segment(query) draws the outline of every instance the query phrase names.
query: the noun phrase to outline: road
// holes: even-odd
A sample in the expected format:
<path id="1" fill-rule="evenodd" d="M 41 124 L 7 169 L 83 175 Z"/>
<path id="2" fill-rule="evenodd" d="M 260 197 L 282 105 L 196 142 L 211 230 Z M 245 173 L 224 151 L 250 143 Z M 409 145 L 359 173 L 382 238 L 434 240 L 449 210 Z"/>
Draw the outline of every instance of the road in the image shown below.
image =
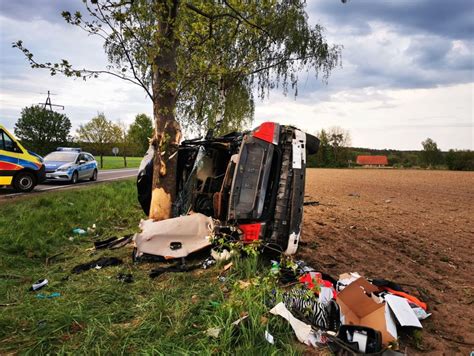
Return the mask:
<path id="1" fill-rule="evenodd" d="M 29 193 L 20 193 L 16 192 L 12 189 L 4 189 L 0 188 L 0 199 L 10 198 L 29 195 L 36 193 L 41 193 L 51 191 L 71 189 L 79 187 L 86 186 L 103 182 L 118 180 L 134 177 L 136 177 L 138 170 L 137 168 L 132 168 L 128 169 L 121 169 L 105 170 L 99 171 L 98 177 L 97 181 L 92 182 L 87 180 L 81 181 L 76 184 L 75 185 L 61 182 L 46 182 L 35 187 L 33 191 Z"/>

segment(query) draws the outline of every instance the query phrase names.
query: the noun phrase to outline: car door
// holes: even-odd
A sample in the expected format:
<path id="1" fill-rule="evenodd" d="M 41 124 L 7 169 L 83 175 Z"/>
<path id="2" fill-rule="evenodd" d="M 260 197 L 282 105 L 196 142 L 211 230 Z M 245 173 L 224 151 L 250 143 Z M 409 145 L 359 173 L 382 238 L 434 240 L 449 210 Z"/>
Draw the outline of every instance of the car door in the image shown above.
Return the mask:
<path id="1" fill-rule="evenodd" d="M 77 167 L 78 175 L 80 179 L 83 179 L 87 177 L 87 160 L 84 154 L 80 153 L 82 154 L 79 154 L 76 162 L 78 166 Z"/>
<path id="2" fill-rule="evenodd" d="M 94 170 L 94 165 L 92 157 L 88 154 L 84 154 L 84 155 L 86 162 L 86 170 L 85 177 L 87 178 L 91 178 Z"/>
<path id="3" fill-rule="evenodd" d="M 15 153 L 14 144 L 10 137 L 0 128 L 0 185 L 9 185 L 11 184 L 14 173 L 21 168 L 18 164 L 19 162 L 18 153 Z"/>

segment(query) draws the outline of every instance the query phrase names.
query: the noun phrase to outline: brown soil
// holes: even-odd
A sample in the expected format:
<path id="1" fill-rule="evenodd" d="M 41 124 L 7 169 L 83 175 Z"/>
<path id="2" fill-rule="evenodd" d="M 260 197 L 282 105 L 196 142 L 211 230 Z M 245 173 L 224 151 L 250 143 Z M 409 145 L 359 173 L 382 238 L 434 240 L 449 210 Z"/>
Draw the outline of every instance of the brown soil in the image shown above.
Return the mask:
<path id="1" fill-rule="evenodd" d="M 298 256 L 312 266 L 337 277 L 342 272 L 357 272 L 368 278 L 384 278 L 399 283 L 409 292 L 428 304 L 428 310 L 433 315 L 422 322 L 424 328 L 420 336 L 414 338 L 410 332 L 401 336 L 402 350 L 407 346 L 409 354 L 469 354 L 474 348 L 474 302 L 472 257 L 474 234 L 474 172 L 463 172 L 371 169 L 333 170 L 329 169 L 307 169 L 306 200 L 319 200 L 320 206 L 305 206 L 303 242 Z"/>

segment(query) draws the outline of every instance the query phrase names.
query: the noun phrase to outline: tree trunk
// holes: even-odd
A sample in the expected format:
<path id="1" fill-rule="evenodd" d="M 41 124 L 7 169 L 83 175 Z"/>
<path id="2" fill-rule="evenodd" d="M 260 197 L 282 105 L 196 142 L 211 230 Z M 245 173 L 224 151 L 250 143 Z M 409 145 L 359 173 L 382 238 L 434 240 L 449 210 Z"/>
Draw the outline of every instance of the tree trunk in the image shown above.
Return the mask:
<path id="1" fill-rule="evenodd" d="M 101 153 L 100 158 L 100 167 L 102 170 L 103 166 L 103 156 Z"/>
<path id="2" fill-rule="evenodd" d="M 127 163 L 126 156 L 124 153 L 123 157 L 124 163 L 124 167 L 127 168 Z"/>
<path id="3" fill-rule="evenodd" d="M 175 36 L 175 22 L 177 17 L 179 0 L 155 0 L 156 12 L 158 16 L 157 46 L 160 50 L 154 58 L 152 87 L 153 93 L 153 107 L 155 123 L 155 135 L 153 141 L 155 152 L 153 175 L 152 196 L 149 218 L 156 220 L 162 220 L 172 217 L 173 211 L 173 205 L 176 195 L 177 151 L 181 136 L 180 127 L 175 117 L 176 93 L 176 75 L 177 71 L 176 56 L 177 40 Z"/>

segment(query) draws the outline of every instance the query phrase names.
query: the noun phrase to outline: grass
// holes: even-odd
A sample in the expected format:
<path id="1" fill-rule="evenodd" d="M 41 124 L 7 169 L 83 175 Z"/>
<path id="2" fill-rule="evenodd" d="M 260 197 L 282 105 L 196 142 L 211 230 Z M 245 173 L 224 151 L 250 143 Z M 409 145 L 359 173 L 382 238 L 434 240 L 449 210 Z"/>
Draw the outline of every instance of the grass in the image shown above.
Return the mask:
<path id="1" fill-rule="evenodd" d="M 269 265 L 257 257 L 235 258 L 233 267 L 225 273 L 225 282 L 218 281 L 223 266 L 215 266 L 207 270 L 200 269 L 182 273 L 166 273 L 154 279 L 148 278 L 148 272 L 157 265 L 149 263 L 132 264 L 131 249 L 126 247 L 116 250 L 94 251 L 90 249 L 94 236 L 74 236 L 70 231 L 76 227 L 86 228 L 95 222 L 97 239 L 124 235 L 136 231 L 139 220 L 145 217 L 137 204 L 134 183 L 128 180 L 81 189 L 40 195 L 0 205 L 0 354 L 17 353 L 34 355 L 60 353 L 89 354 L 161 354 L 165 355 L 204 354 L 243 354 L 247 355 L 300 354 L 305 350 L 296 340 L 287 321 L 269 314 L 270 299 L 276 283 L 269 275 Z M 103 256 L 119 257 L 124 261 L 124 265 L 74 274 L 69 273 L 73 266 Z M 38 292 L 27 291 L 32 283 L 41 278 L 47 278 L 50 284 Z M 130 284 L 119 282 L 116 277 L 118 273 L 132 273 L 135 281 Z M 37 299 L 37 294 L 48 294 L 59 291 L 60 297 L 52 299 Z M 250 316 L 236 328 L 230 324 L 246 312 Z M 205 334 L 208 328 L 221 328 L 218 339 Z M 275 337 L 275 345 L 269 344 L 263 336 L 266 329 Z M 241 286 L 240 280 L 251 282 L 250 286 Z"/>
<path id="2" fill-rule="evenodd" d="M 104 165 L 102 169 L 116 169 L 125 168 L 124 162 L 123 157 L 119 156 L 115 157 L 116 156 L 104 156 L 103 159 L 103 163 Z M 138 168 L 142 159 L 142 157 L 127 157 L 127 166 L 126 168 Z M 100 167 L 100 156 L 95 157 Z"/>

